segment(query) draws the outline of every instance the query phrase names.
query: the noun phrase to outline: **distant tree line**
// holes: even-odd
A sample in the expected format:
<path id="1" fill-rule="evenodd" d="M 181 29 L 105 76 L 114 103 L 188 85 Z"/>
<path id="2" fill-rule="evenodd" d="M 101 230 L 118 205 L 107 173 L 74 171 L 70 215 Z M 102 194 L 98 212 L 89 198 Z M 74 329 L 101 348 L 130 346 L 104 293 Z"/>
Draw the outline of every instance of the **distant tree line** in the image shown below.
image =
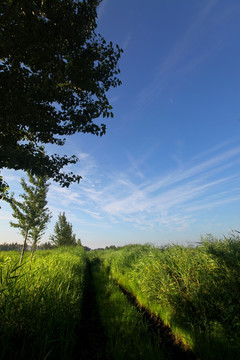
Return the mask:
<path id="1" fill-rule="evenodd" d="M 108 249 L 116 250 L 118 248 L 114 245 L 110 245 L 112 246 L 107 246 L 105 247 L 106 251 Z"/>
<path id="2" fill-rule="evenodd" d="M 3 244 L 0 244 L 0 251 L 11 251 L 9 250 L 16 251 L 22 251 L 22 247 L 23 245 L 16 242 L 17 243 L 8 243 L 4 242 Z M 54 249 L 55 247 L 52 243 L 48 242 L 47 242 L 37 245 L 36 250 L 45 250 Z M 32 250 L 32 246 L 30 245 L 26 245 L 26 251 L 30 251 Z"/>
<path id="3" fill-rule="evenodd" d="M 22 251 L 22 246 L 24 245 L 17 243 L 8 243 L 4 242 L 3 244 L 0 244 L 0 251 Z M 56 249 L 54 248 L 58 247 L 50 242 L 47 242 L 37 245 L 36 250 L 47 250 Z M 25 250 L 27 251 L 31 251 L 32 250 L 32 246 L 31 245 L 27 245 Z M 88 246 L 83 246 L 84 250 L 87 251 L 91 251 L 91 248 L 87 247 Z M 80 244 L 76 244 L 77 247 Z"/>

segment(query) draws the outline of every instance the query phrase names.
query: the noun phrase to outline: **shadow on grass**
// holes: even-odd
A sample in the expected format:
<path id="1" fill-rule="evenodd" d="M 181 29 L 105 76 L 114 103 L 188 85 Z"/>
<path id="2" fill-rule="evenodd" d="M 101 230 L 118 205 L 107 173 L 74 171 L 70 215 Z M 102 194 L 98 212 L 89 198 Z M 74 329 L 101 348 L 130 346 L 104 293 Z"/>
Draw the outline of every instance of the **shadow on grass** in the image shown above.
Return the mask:
<path id="1" fill-rule="evenodd" d="M 94 289 L 91 268 L 89 260 L 87 266 L 86 283 L 82 307 L 82 317 L 81 321 L 76 329 L 76 342 L 73 359 L 90 360 L 102 360 L 106 359 L 105 351 L 106 347 L 106 338 L 103 327 L 99 319 L 99 316 Z"/>

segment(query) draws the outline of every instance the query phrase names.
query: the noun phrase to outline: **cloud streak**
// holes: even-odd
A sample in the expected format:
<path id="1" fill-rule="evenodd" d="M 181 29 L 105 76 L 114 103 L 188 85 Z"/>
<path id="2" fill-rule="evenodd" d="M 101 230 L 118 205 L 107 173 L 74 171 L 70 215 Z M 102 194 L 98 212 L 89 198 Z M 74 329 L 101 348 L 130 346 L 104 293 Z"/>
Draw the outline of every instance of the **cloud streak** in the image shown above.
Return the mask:
<path id="1" fill-rule="evenodd" d="M 212 156 L 206 160 L 203 155 L 193 159 L 187 164 L 181 168 L 147 181 L 147 175 L 141 169 L 142 176 L 136 179 L 131 168 L 127 168 L 126 171 L 118 172 L 110 171 L 104 174 L 104 181 L 94 182 L 99 176 L 100 171 L 95 163 L 94 168 L 86 165 L 85 182 L 76 189 L 68 190 L 52 188 L 52 201 L 56 196 L 62 204 L 72 206 L 73 211 L 78 212 L 80 217 L 85 216 L 96 222 L 109 224 L 120 223 L 129 224 L 141 230 L 151 229 L 168 228 L 176 227 L 180 232 L 199 219 L 199 214 L 203 214 L 210 209 L 232 203 L 240 200 L 239 181 L 240 147 L 236 147 L 225 151 L 222 148 L 220 153 L 214 155 L 214 150 L 210 152 Z M 130 163 L 134 169 L 133 158 Z M 140 163 L 137 159 L 136 163 Z"/>

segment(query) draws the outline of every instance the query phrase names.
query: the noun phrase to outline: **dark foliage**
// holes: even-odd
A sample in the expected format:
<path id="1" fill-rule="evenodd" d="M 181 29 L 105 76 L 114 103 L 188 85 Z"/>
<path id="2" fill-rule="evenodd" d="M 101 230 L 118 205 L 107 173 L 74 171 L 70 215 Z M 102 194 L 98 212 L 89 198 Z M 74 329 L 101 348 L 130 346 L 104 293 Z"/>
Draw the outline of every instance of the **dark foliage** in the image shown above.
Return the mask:
<path id="1" fill-rule="evenodd" d="M 77 156 L 68 157 L 56 154 L 49 156 L 44 150 L 44 144 L 64 145 L 66 136 L 81 132 L 99 135 L 105 134 L 106 124 L 98 124 L 94 121 L 101 116 L 106 117 L 113 117 L 112 108 L 106 96 L 107 91 L 112 87 L 116 87 L 121 83 L 117 76 L 119 72 L 118 63 L 122 51 L 117 45 L 114 49 L 112 42 L 107 44 L 103 37 L 96 33 L 97 7 L 102 0 L 86 0 L 82 1 L 70 0 L 44 0 L 40 1 L 18 0 L 1 0 L 0 5 L 0 168 L 5 167 L 11 169 L 28 171 L 38 176 L 47 176 L 58 182 L 63 186 L 68 186 L 72 182 L 80 181 L 81 176 L 61 171 L 64 166 L 78 162 Z M 2 194 L 7 191 L 7 185 L 1 177 L 0 189 Z"/>

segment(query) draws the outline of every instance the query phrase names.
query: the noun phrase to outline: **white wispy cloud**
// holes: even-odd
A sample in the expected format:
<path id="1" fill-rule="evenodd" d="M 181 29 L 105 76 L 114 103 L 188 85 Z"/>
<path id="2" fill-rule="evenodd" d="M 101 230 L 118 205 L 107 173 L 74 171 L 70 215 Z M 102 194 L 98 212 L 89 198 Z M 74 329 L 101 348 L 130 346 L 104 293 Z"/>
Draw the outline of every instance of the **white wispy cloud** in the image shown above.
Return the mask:
<path id="1" fill-rule="evenodd" d="M 132 39 L 132 37 L 130 33 L 129 33 L 124 40 L 123 43 L 122 47 L 125 52 L 127 48 Z"/>
<path id="2" fill-rule="evenodd" d="M 121 172 L 110 169 L 104 175 L 104 180 L 95 183 L 95 179 L 100 177 L 100 171 L 95 160 L 92 158 L 93 167 L 87 164 L 88 156 L 84 157 L 82 168 L 85 173 L 85 180 L 79 187 L 75 185 L 68 189 L 58 189 L 53 186 L 51 196 L 53 201 L 57 196 L 58 202 L 71 208 L 73 212 L 78 213 L 80 218 L 84 216 L 95 221 L 99 224 L 127 223 L 139 229 L 154 229 L 163 227 L 170 228 L 174 227 L 180 231 L 185 229 L 197 220 L 200 212 L 204 213 L 210 209 L 219 207 L 239 200 L 240 196 L 238 181 L 239 182 L 240 147 L 236 147 L 226 150 L 220 146 L 208 153 L 212 156 L 205 160 L 206 153 L 194 158 L 182 167 L 149 180 L 140 166 L 141 162 L 137 160 L 135 166 L 133 158 L 129 157 L 131 166 L 126 166 L 126 171 Z M 136 169 L 142 172 L 142 177 L 136 177 Z"/>

